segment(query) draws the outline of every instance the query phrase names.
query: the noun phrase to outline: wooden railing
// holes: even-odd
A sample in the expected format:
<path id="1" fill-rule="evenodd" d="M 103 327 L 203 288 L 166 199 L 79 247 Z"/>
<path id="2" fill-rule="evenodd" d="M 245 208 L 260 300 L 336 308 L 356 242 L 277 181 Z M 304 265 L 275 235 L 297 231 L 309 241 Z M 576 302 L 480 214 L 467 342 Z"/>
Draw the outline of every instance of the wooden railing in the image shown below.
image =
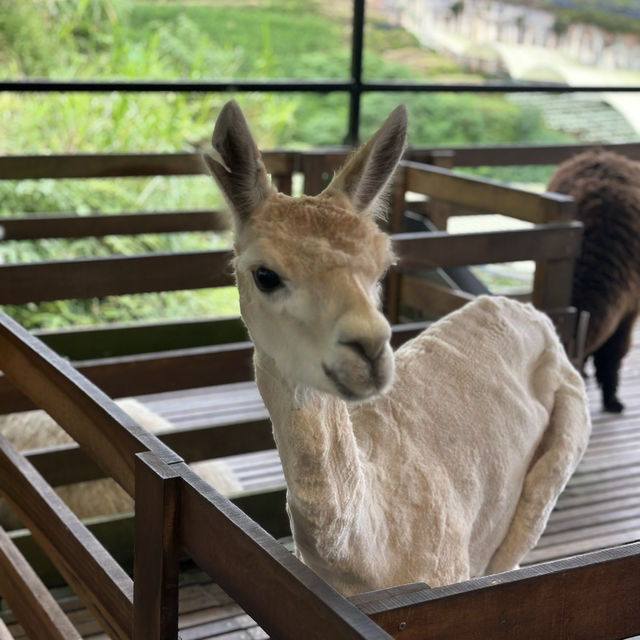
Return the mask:
<path id="1" fill-rule="evenodd" d="M 185 552 L 227 590 L 273 637 L 389 637 L 358 608 L 393 635 L 411 639 L 427 632 L 442 638 L 508 637 L 516 625 L 528 637 L 578 637 L 587 623 L 579 616 L 568 618 L 562 611 L 566 585 L 572 586 L 571 606 L 583 598 L 585 612 L 602 612 L 593 603 L 602 601 L 607 613 L 592 625 L 600 639 L 640 633 L 640 623 L 629 602 L 638 588 L 638 545 L 610 552 L 441 589 L 425 590 L 425 585 L 355 598 L 351 604 L 335 593 L 271 538 L 287 532 L 283 489 L 227 501 L 191 472 L 185 463 L 274 447 L 267 414 L 241 416 L 233 422 L 165 433 L 158 439 L 140 430 L 109 398 L 251 380 L 251 349 L 239 319 L 231 318 L 38 332 L 34 338 L 3 315 L 0 325 L 0 411 L 7 412 L 43 407 L 79 442 L 23 455 L 1 442 L 0 487 L 57 567 L 113 638 L 175 638 L 177 554 Z M 401 305 L 424 307 L 435 291 L 417 275 L 423 268 L 528 259 L 537 261 L 533 301 L 551 312 L 568 347 L 576 335 L 575 315 L 569 309 L 571 272 L 582 229 L 572 220 L 570 199 L 552 194 L 534 194 L 498 183 L 457 174 L 449 168 L 416 163 L 414 158 L 449 164 L 465 156 L 461 149 L 450 154 L 427 150 L 410 150 L 396 181 L 390 225 L 401 266 L 389 276 L 387 295 L 391 318 Z M 228 250 L 184 254 L 132 256 L 0 266 L 0 304 L 113 294 L 229 285 Z M 93 534 L 60 504 L 48 486 L 103 477 L 112 475 L 136 499 L 136 536 L 135 573 L 132 582 Z M 18 216 L 0 220 L 5 239 L 209 230 L 224 229 L 224 217 L 213 210 L 99 216 Z M 0 179 L 198 174 L 204 171 L 199 157 L 189 154 L 170 155 L 0 158 Z M 534 222 L 532 229 L 457 235 L 401 232 L 406 191 L 424 194 L 424 214 L 446 202 L 449 216 L 460 210 L 496 212 Z M 294 173 L 303 174 L 306 193 L 318 192 L 345 157 L 344 149 L 325 153 L 267 152 L 266 162 L 281 190 L 290 191 Z M 26 588 L 38 593 L 37 579 L 26 574 L 21 588 L 0 579 L 0 591 L 21 615 L 29 611 L 18 595 Z M 25 539 L 17 536 L 0 545 L 0 562 L 6 568 L 21 566 L 17 548 Z M 393 342 L 396 346 L 425 327 L 424 323 L 394 326 Z M 535 617 L 528 613 L 527 587 L 548 593 Z M 440 304 L 450 310 L 471 299 L 465 292 L 441 293 Z M 61 617 L 43 601 L 42 625 Z M 569 151 L 551 148 L 537 159 L 547 162 Z M 260 576 L 261 588 L 246 577 L 248 571 Z M 464 622 L 455 611 L 458 601 L 465 606 Z M 63 619 L 58 636 L 63 638 L 67 626 Z"/>
<path id="2" fill-rule="evenodd" d="M 89 609 L 113 638 L 175 639 L 177 628 L 177 577 L 179 553 L 188 552 L 273 638 L 424 638 L 513 638 L 515 633 L 529 637 L 616 638 L 632 636 L 640 631 L 637 596 L 640 585 L 640 544 L 633 545 L 435 589 L 414 585 L 355 597 L 349 602 L 336 593 L 241 511 L 203 482 L 176 456 L 151 435 L 142 432 L 102 392 L 78 375 L 72 367 L 4 315 L 0 315 L 0 366 L 14 386 L 56 417 L 66 430 L 91 447 L 86 450 L 97 464 L 110 471 L 136 499 L 136 550 L 133 582 L 76 517 L 69 512 L 26 458 L 4 441 L 0 442 L 0 487 Z M 35 575 L 21 570 L 17 580 L 0 580 L 2 593 L 29 629 L 36 623 L 46 627 L 47 638 L 72 638 L 69 621 L 50 599 L 21 596 L 40 592 L 43 588 Z M 14 575 L 24 562 L 10 542 L 0 536 L 0 576 Z"/>
<path id="3" fill-rule="evenodd" d="M 447 215 L 454 215 L 462 209 L 498 213 L 543 225 L 529 232 L 509 231 L 491 234 L 469 234 L 452 239 L 441 234 L 394 238 L 399 252 L 404 255 L 403 243 L 420 244 L 421 267 L 449 264 L 481 264 L 512 260 L 537 260 L 536 279 L 532 295 L 535 305 L 548 310 L 569 307 L 573 257 L 577 251 L 579 231 L 572 225 L 570 199 L 556 194 L 537 194 L 495 182 L 457 174 L 450 169 L 407 160 L 398 173 L 389 231 L 402 233 L 406 191 L 425 194 L 427 213 L 442 223 L 441 203 L 447 203 Z M 232 285 L 228 250 L 110 257 L 0 265 L 0 304 L 20 304 L 37 301 L 224 286 Z M 218 211 L 181 211 L 80 216 L 57 214 L 11 216 L 0 220 L 3 240 L 32 239 L 48 237 L 67 238 L 110 234 L 167 233 L 198 230 L 219 231 L 225 228 L 227 218 Z M 0 158 L 0 179 L 81 178 L 163 175 L 192 175 L 206 172 L 198 154 L 144 154 L 140 155 L 14 157 Z M 318 193 L 345 158 L 346 149 L 318 152 L 265 152 L 266 165 L 279 189 L 290 192 L 294 173 L 303 174 L 306 193 Z M 396 322 L 402 300 L 428 302 L 427 290 L 434 303 L 449 309 L 465 302 L 467 297 L 439 291 L 409 274 L 402 280 L 392 273 L 387 299 L 389 317 Z M 92 354 L 85 356 L 73 347 L 75 359 L 93 358 L 98 344 L 109 343 L 116 351 L 103 350 L 103 354 L 116 355 L 120 344 L 131 344 L 126 331 L 118 329 L 117 340 L 110 340 L 110 328 L 82 342 L 91 345 Z M 183 345 L 175 338 L 179 323 L 149 326 L 150 335 L 162 336 L 156 343 L 158 349 L 180 349 Z M 410 149 L 406 157 L 449 163 L 452 157 L 464 157 L 463 149 L 448 153 L 436 150 Z M 48 332 L 42 338 L 62 350 L 77 341 L 68 331 L 58 335 Z M 218 334 L 222 327 L 215 322 L 200 325 L 202 342 L 188 342 L 189 346 L 208 345 L 211 335 Z M 232 330 L 237 340 L 242 331 L 238 322 Z M 234 324 L 225 319 L 225 334 Z"/>

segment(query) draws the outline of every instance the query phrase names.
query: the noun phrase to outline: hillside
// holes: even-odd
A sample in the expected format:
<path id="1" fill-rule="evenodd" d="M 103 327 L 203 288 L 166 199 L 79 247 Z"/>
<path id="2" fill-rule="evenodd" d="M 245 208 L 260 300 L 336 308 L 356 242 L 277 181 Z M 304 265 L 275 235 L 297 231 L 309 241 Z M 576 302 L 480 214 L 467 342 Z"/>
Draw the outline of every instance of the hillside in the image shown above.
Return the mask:
<path id="1" fill-rule="evenodd" d="M 552 10 L 557 14 L 559 27 L 576 22 L 580 22 L 594 25 L 614 33 L 640 33 L 640 7 L 636 0 L 524 0 L 513 4 L 522 4 Z"/>

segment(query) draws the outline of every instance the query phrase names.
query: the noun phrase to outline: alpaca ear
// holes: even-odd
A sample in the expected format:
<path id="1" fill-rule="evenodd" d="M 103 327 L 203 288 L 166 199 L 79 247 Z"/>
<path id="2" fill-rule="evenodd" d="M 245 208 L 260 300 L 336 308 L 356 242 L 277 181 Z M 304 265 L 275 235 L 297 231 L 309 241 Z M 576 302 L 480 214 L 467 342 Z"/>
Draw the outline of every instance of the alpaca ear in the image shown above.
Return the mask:
<path id="1" fill-rule="evenodd" d="M 395 170 L 404 150 L 405 145 L 408 120 L 406 106 L 400 105 L 390 115 L 369 141 L 352 155 L 345 165 L 335 176 L 329 185 L 324 191 L 323 195 L 339 192 L 347 196 L 357 211 L 370 211 L 375 214 L 376 205 L 379 198 L 384 192 L 387 185 Z"/>
<path id="2" fill-rule="evenodd" d="M 239 222 L 243 222 L 260 206 L 273 190 L 271 186 L 259 151 L 251 135 L 248 125 L 238 104 L 233 100 L 226 103 L 217 118 L 212 137 L 212 152 L 204 155 L 204 160 Z"/>

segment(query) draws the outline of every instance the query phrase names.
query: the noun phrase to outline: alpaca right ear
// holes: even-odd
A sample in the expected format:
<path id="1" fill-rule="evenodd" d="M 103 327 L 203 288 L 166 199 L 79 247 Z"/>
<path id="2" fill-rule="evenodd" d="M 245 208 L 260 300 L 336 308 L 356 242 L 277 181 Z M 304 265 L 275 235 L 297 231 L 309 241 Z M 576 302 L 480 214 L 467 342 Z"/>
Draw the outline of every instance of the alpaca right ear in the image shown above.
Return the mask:
<path id="1" fill-rule="evenodd" d="M 407 110 L 403 104 L 395 108 L 378 130 L 365 145 L 353 153 L 345 165 L 335 176 L 329 185 L 324 191 L 323 196 L 338 192 L 347 196 L 354 208 L 359 212 L 367 211 L 376 216 L 379 202 L 387 187 L 401 157 L 405 146 L 408 122 Z"/>
<path id="2" fill-rule="evenodd" d="M 226 103 L 217 118 L 212 137 L 213 152 L 204 155 L 204 160 L 239 222 L 244 222 L 264 201 L 273 192 L 259 151 L 251 135 L 248 125 L 238 104 L 233 100 Z"/>

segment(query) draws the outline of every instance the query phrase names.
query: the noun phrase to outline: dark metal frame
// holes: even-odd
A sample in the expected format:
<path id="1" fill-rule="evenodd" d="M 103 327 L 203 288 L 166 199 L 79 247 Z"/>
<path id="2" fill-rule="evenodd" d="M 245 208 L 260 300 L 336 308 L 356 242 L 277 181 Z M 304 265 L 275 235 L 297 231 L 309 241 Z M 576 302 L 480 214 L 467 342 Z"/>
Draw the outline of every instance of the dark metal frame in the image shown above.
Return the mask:
<path id="1" fill-rule="evenodd" d="M 301 80 L 293 79 L 271 80 L 223 80 L 219 81 L 149 80 L 124 81 L 120 80 L 66 80 L 34 79 L 6 80 L 0 81 L 0 91 L 23 92 L 142 92 L 229 93 L 233 92 L 322 93 L 347 92 L 350 99 L 346 144 L 355 144 L 359 139 L 361 95 L 368 92 L 446 92 L 501 93 L 534 92 L 572 93 L 629 92 L 640 91 L 640 87 L 618 86 L 568 86 L 561 84 L 538 83 L 516 84 L 497 82 L 481 84 L 466 83 L 446 84 L 439 83 L 367 82 L 363 80 L 363 56 L 365 13 L 365 0 L 353 0 L 353 24 L 351 44 L 351 63 L 350 78 L 343 80 Z"/>

